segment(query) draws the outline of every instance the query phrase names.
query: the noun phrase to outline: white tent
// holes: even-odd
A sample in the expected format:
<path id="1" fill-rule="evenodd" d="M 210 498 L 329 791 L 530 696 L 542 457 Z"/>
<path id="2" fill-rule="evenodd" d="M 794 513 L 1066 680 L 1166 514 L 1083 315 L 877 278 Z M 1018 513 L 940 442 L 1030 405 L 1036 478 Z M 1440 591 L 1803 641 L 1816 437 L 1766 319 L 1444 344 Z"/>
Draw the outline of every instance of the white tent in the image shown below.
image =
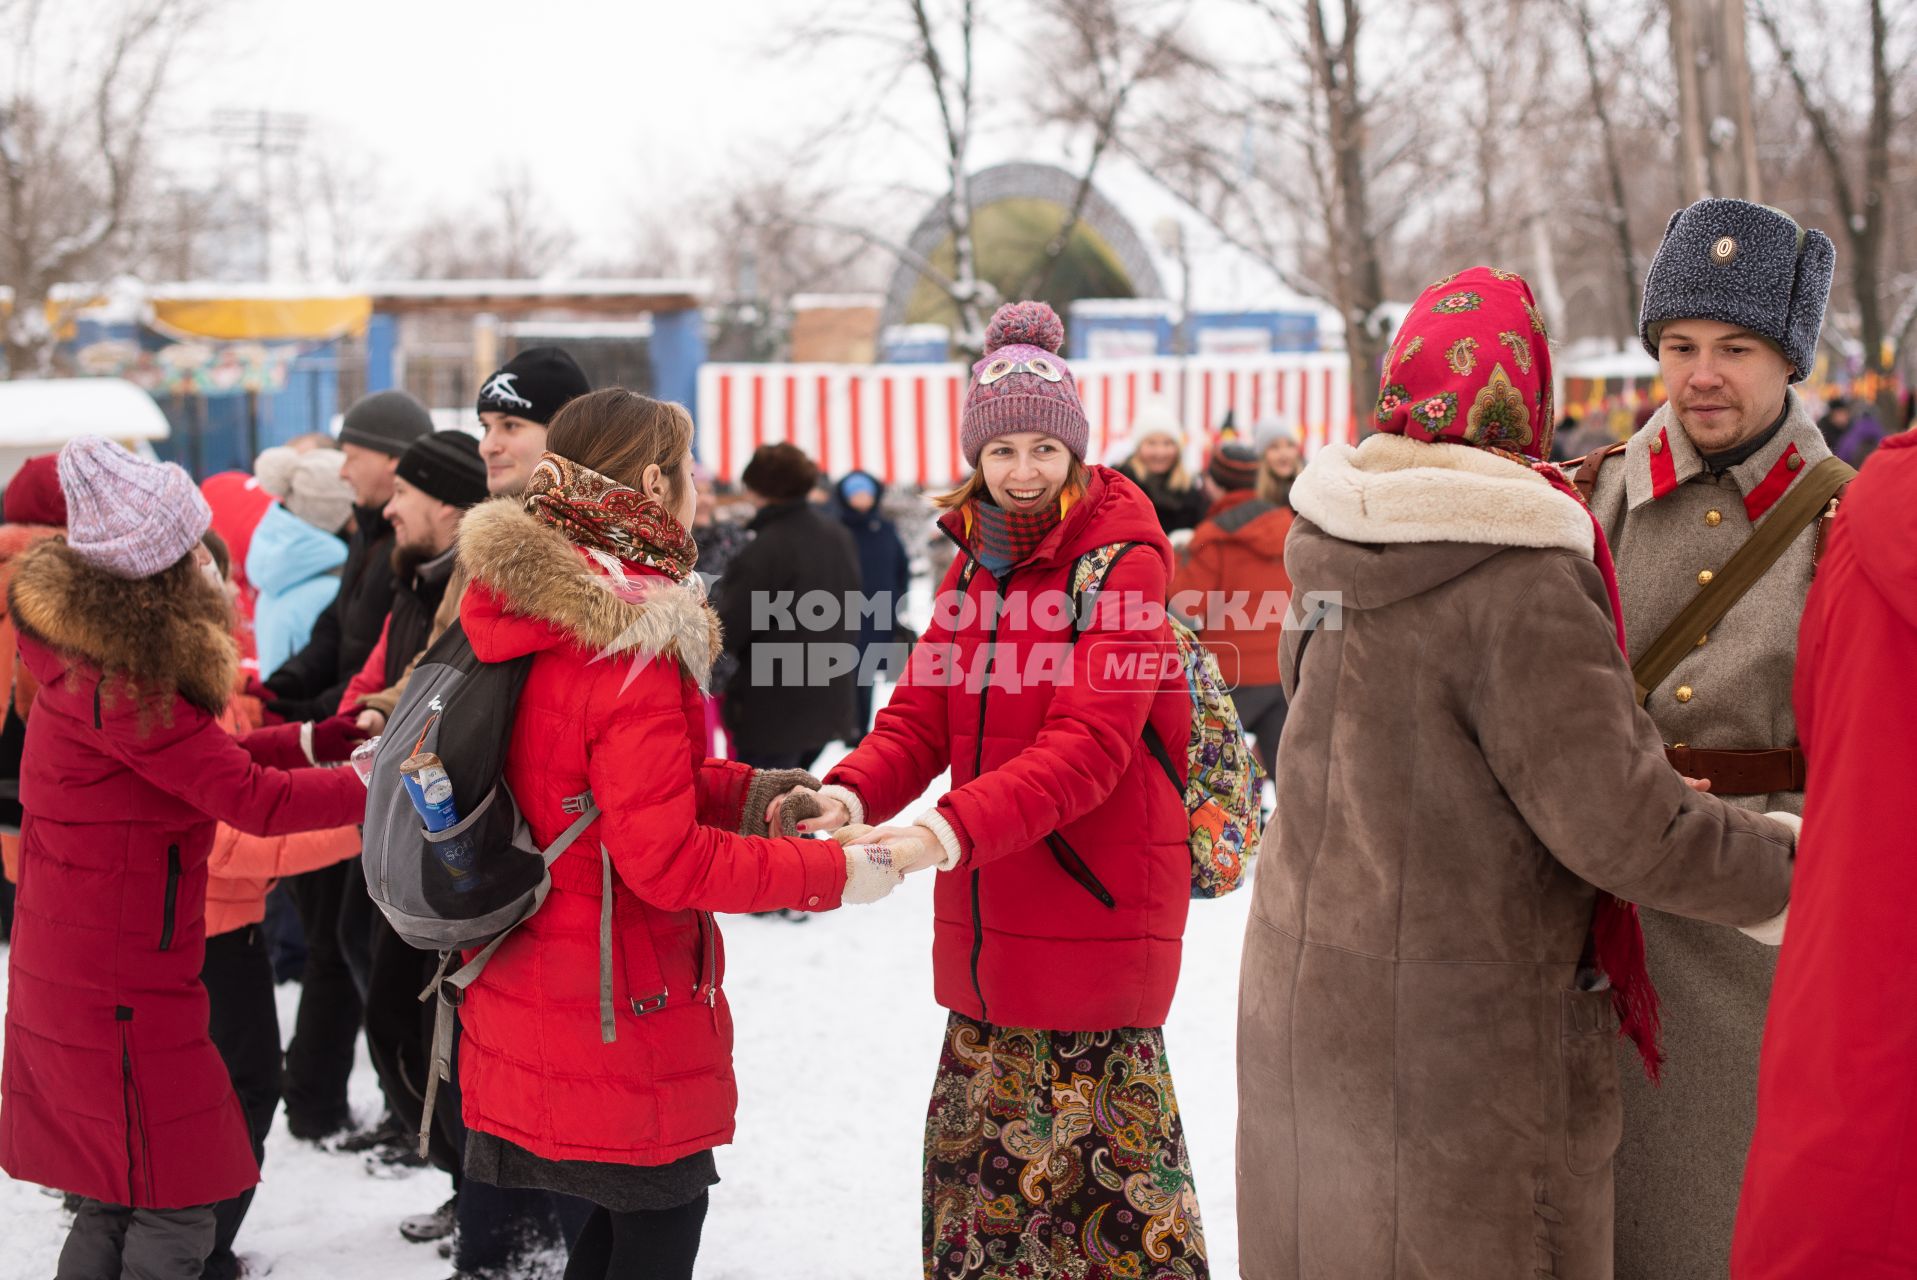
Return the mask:
<path id="1" fill-rule="evenodd" d="M 10 478 L 28 458 L 55 451 L 75 436 L 92 434 L 109 438 L 136 450 L 170 435 L 170 424 L 151 395 L 125 378 L 101 378 L 0 381 L 0 483 Z"/>

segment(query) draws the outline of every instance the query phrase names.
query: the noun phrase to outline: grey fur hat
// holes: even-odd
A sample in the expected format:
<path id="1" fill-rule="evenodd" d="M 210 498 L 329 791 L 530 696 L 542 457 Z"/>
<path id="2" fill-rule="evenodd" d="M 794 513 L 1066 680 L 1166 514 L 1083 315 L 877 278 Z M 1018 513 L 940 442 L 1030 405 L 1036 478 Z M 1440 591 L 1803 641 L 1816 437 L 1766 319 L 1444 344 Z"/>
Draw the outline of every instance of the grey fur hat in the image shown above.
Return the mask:
<path id="1" fill-rule="evenodd" d="M 1737 199 L 1710 198 L 1674 213 L 1646 278 L 1639 333 L 1646 351 L 1656 357 L 1659 331 L 1666 322 L 1681 319 L 1707 319 L 1742 326 L 1776 344 L 1793 367 L 1791 382 L 1801 381 L 1813 370 L 1817 343 L 1834 274 L 1835 248 L 1828 236 L 1814 229 L 1804 229 L 1779 210 Z"/>

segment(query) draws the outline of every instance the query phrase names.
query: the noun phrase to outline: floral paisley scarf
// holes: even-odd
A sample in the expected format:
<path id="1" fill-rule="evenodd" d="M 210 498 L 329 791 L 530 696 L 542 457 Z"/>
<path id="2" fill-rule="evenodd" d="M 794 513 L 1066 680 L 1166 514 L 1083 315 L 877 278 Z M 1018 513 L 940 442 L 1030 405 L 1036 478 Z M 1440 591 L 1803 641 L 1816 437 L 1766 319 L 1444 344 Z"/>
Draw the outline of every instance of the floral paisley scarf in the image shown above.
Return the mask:
<path id="1" fill-rule="evenodd" d="M 626 563 L 651 567 L 682 583 L 690 578 L 699 553 L 692 536 L 658 501 L 578 463 L 547 452 L 534 469 L 524 497 L 524 508 L 541 522 L 557 530 L 577 546 L 608 554 Z"/>

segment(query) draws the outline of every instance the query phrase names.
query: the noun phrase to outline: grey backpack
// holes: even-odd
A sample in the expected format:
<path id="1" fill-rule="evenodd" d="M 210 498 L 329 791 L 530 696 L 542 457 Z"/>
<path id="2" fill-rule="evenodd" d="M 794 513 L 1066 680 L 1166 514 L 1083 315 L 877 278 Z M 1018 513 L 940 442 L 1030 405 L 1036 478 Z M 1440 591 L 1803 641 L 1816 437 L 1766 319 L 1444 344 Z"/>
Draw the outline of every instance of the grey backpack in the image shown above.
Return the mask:
<path id="1" fill-rule="evenodd" d="M 493 664 L 479 659 L 457 621 L 420 658 L 386 727 L 373 763 L 364 828 L 363 865 L 370 896 L 403 941 L 416 948 L 440 952 L 441 964 L 420 1000 L 438 1000 L 420 1140 L 423 1157 L 439 1081 L 450 1078 L 454 1010 L 506 937 L 542 905 L 550 887 L 549 868 L 601 814 L 589 791 L 566 801 L 566 810 L 579 816 L 547 849 L 539 849 L 503 778 L 517 702 L 533 661 L 531 656 Z M 442 831 L 429 831 L 409 796 L 399 766 L 421 751 L 437 754 L 450 780 L 459 821 Z M 611 959 L 612 907 L 610 856 L 601 845 L 600 1001 L 602 1041 L 614 1040 Z M 478 949 L 471 960 L 455 968 L 457 954 Z"/>

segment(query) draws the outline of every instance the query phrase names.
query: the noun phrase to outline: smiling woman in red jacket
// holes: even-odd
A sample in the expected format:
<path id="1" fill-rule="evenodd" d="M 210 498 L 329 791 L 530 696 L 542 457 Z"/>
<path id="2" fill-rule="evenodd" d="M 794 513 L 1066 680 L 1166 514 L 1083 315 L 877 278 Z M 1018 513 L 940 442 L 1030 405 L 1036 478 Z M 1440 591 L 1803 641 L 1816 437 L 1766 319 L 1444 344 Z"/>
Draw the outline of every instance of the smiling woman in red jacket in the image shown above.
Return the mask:
<path id="1" fill-rule="evenodd" d="M 69 510 L 68 535 L 41 543 L 20 559 L 9 593 L 22 659 L 40 683 L 23 753 L 21 871 L 0 1083 L 0 1164 L 11 1176 L 84 1196 L 58 1266 L 60 1280 L 122 1275 L 197 1280 L 215 1237 L 214 1203 L 243 1193 L 259 1179 L 246 1119 L 209 1033 L 209 1001 L 201 981 L 209 855 L 217 820 L 260 836 L 359 822 L 367 794 L 352 771 L 308 769 L 315 756 L 342 760 L 352 744 L 344 725 L 281 725 L 235 739 L 217 721 L 237 683 L 239 660 L 227 600 L 206 573 L 213 559 L 199 542 L 211 519 L 206 504 L 179 467 L 143 462 L 107 441 L 82 437 L 62 449 L 58 472 Z"/>
<path id="2" fill-rule="evenodd" d="M 468 1173 L 491 1185 L 549 1190 L 584 1198 L 599 1206 L 573 1247 L 568 1277 L 690 1277 L 716 1169 L 712 1149 L 732 1140 L 737 1096 L 721 942 L 713 913 L 788 908 L 817 911 L 882 898 L 901 878 L 828 840 L 762 837 L 760 818 L 773 794 L 814 781 L 801 771 L 762 771 L 704 757 L 704 692 L 719 645 L 718 623 L 693 572 L 691 419 L 683 408 L 612 387 L 572 400 L 556 415 L 523 499 L 503 498 L 470 510 L 461 527 L 460 558 L 471 579 L 459 616 L 475 654 L 489 663 L 532 655 L 509 743 L 504 779 L 542 848 L 572 824 L 588 791 L 603 813 L 551 867 L 551 890 L 541 909 L 510 935 L 464 998 L 458 1054 Z M 601 1026 L 601 917 L 611 910 L 615 1025 Z"/>
<path id="3" fill-rule="evenodd" d="M 908 826 L 866 834 L 938 865 L 933 949 L 936 999 L 951 1012 L 929 1120 L 925 1156 L 924 1255 L 927 1277 L 1207 1275 L 1202 1233 L 1162 1032 L 1178 973 L 1192 874 L 1182 795 L 1140 740 L 1148 723 L 1167 744 L 1186 743 L 1192 706 L 1181 674 L 1159 675 L 1173 644 L 1163 612 L 1173 555 L 1148 497 L 1115 470 L 1082 465 L 1089 430 L 1070 372 L 1056 354 L 1063 326 L 1043 303 L 1016 303 L 995 315 L 967 394 L 960 434 L 973 477 L 945 500 L 941 527 L 959 549 L 907 674 L 864 742 L 829 775 L 819 828 L 889 819 L 950 768 L 952 789 Z M 1125 543 L 1081 637 L 1065 610 L 1081 556 Z"/>

